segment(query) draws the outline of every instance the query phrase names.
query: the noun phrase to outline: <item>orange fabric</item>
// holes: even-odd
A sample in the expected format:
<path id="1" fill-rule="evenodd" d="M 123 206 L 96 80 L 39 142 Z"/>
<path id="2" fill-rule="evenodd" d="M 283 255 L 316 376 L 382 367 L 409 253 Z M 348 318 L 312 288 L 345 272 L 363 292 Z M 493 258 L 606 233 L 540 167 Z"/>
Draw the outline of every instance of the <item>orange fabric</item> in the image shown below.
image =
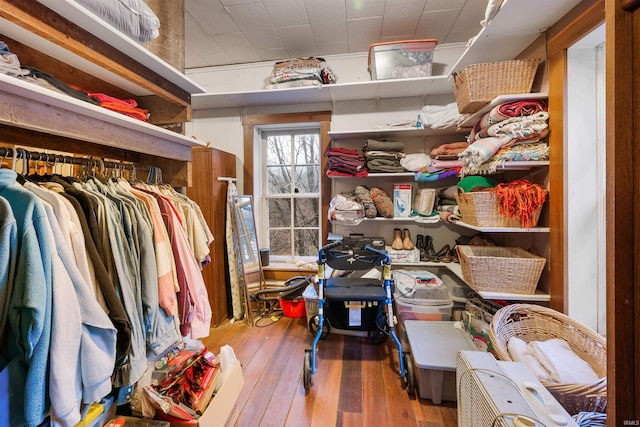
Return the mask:
<path id="1" fill-rule="evenodd" d="M 537 209 L 541 208 L 545 201 L 548 191 L 537 184 L 533 184 L 526 180 L 516 180 L 511 182 L 498 184 L 489 190 L 498 194 L 500 202 L 500 213 L 508 216 L 512 218 L 521 218 L 521 223 L 523 228 L 530 228 L 536 225 L 535 213 Z"/>

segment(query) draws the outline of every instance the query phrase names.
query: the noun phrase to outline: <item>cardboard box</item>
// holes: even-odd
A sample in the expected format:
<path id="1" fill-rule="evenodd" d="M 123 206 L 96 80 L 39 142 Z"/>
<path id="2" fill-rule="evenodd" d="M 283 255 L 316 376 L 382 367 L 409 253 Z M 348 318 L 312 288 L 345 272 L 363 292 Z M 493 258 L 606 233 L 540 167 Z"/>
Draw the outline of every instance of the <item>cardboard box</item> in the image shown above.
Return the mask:
<path id="1" fill-rule="evenodd" d="M 412 197 L 412 185 L 409 183 L 402 184 L 394 184 L 393 188 L 394 208 L 394 217 L 408 217 L 411 215 Z"/>
<path id="2" fill-rule="evenodd" d="M 219 390 L 213 397 L 204 413 L 200 417 L 196 423 L 181 422 L 175 421 L 170 422 L 170 427 L 192 427 L 196 426 L 203 427 L 224 427 L 227 421 L 235 409 L 236 402 L 244 385 L 244 380 L 241 365 L 238 360 L 232 368 L 231 368 Z"/>

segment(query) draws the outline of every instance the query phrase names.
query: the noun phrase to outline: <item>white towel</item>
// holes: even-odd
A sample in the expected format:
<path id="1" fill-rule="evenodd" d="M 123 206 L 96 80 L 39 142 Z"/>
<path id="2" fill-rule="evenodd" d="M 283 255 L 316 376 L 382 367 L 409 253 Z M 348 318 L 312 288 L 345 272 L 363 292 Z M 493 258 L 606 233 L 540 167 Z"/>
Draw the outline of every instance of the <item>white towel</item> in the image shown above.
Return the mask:
<path id="1" fill-rule="evenodd" d="M 581 358 L 571 349 L 566 341 L 557 338 L 544 341 L 534 341 L 529 344 L 529 352 L 533 354 L 547 370 L 554 382 L 574 384 L 586 384 L 596 382 L 600 379 L 591 366 Z"/>
<path id="2" fill-rule="evenodd" d="M 519 338 L 515 337 L 511 337 L 507 344 L 508 351 L 512 359 L 517 362 L 525 364 L 529 369 L 539 380 L 548 381 L 552 381 L 552 379 L 548 372 L 540 363 L 536 357 L 529 352 L 529 347 L 526 342 Z"/>

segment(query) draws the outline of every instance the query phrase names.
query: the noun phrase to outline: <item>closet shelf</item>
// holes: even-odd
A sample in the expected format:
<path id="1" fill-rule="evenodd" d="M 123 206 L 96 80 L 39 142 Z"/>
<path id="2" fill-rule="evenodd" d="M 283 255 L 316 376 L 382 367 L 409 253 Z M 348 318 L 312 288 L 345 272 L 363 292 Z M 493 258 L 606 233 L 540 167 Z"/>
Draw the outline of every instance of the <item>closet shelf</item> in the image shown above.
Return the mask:
<path id="1" fill-rule="evenodd" d="M 474 291 L 484 299 L 493 300 L 497 299 L 501 300 L 516 301 L 541 302 L 550 301 L 550 296 L 551 295 L 537 288 L 534 294 L 524 294 L 506 293 L 498 292 Z M 466 283 L 463 276 L 461 266 L 459 263 L 445 263 L 444 265 Z"/>
<path id="2" fill-rule="evenodd" d="M 506 227 L 484 227 L 476 226 L 462 222 L 463 221 L 458 221 L 453 223 L 455 225 L 477 231 L 482 232 L 490 233 L 491 232 L 498 233 L 502 232 L 515 233 L 519 232 L 524 233 L 530 233 L 534 232 L 545 233 L 550 233 L 550 227 L 536 227 L 528 228 Z"/>
<path id="3" fill-rule="evenodd" d="M 500 10 L 487 26 L 483 28 L 473 40 L 457 62 L 452 68 L 451 72 L 458 72 L 471 64 L 510 60 L 517 57 L 522 51 L 530 45 L 547 29 L 578 4 L 581 0 L 540 0 L 536 1 L 524 0 L 504 0 Z"/>
<path id="4" fill-rule="evenodd" d="M 205 89 L 169 64 L 109 24 L 82 5 L 73 0 L 36 0 L 40 3 L 81 28 L 106 42 L 118 50 L 151 70 L 155 71 L 159 76 L 171 82 L 191 94 L 204 93 Z"/>
<path id="5" fill-rule="evenodd" d="M 60 136 L 93 144 L 119 148 L 182 161 L 191 160 L 191 147 L 205 145 L 196 140 L 151 124 L 106 109 L 7 75 L 0 74 L 0 124 Z"/>
<path id="6" fill-rule="evenodd" d="M 396 128 L 390 127 L 388 128 L 381 128 L 361 130 L 343 131 L 329 131 L 328 134 L 333 141 L 337 141 L 359 139 L 396 139 L 414 137 L 420 137 L 446 135 L 458 134 L 463 135 L 467 132 L 464 130 L 453 127 L 440 129 L 432 129 L 428 128 L 420 129 L 413 127 L 408 127 Z"/>
<path id="7" fill-rule="evenodd" d="M 328 102 L 335 102 L 370 99 L 383 99 L 405 97 L 424 97 L 428 95 L 452 94 L 453 90 L 452 84 L 448 76 L 432 76 L 429 77 L 352 82 L 331 84 L 314 87 L 287 88 L 283 89 L 227 92 L 196 94 L 192 96 L 192 106 L 193 110 L 224 108 L 239 108 L 252 106 Z"/>

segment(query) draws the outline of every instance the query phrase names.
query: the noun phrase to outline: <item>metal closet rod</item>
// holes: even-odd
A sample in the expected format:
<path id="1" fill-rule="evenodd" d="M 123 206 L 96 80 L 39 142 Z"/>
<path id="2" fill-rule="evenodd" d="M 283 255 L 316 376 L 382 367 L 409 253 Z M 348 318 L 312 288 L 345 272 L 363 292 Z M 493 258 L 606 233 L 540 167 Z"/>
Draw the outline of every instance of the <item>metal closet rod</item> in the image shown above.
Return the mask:
<path id="1" fill-rule="evenodd" d="M 113 168 L 120 169 L 124 168 L 133 170 L 142 169 L 133 163 L 126 163 L 110 161 L 106 161 L 102 159 L 65 156 L 59 154 L 30 151 L 20 148 L 14 149 L 10 147 L 0 147 L 0 158 L 7 158 L 14 155 L 14 150 L 16 150 L 16 159 L 23 159 L 28 160 L 77 165 L 83 165 L 88 167 L 95 166 L 103 166 L 106 168 Z"/>

